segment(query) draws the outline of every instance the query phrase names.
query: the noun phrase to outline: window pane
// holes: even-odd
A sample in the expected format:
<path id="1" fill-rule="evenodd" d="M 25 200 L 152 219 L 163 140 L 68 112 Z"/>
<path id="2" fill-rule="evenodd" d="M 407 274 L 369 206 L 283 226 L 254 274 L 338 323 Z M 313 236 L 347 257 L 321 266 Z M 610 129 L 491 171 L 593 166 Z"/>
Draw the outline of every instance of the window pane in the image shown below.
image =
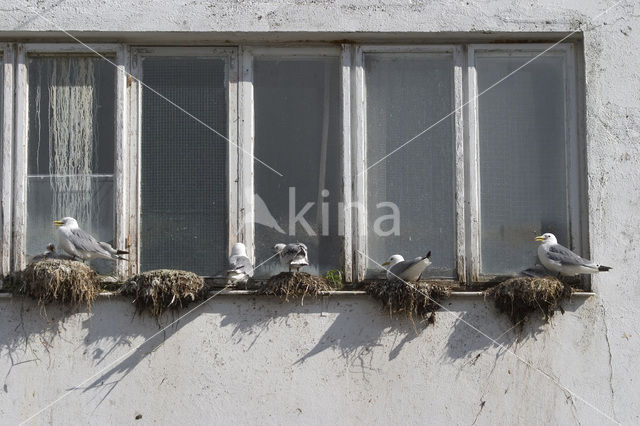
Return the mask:
<path id="1" fill-rule="evenodd" d="M 533 237 L 543 232 L 553 232 L 564 245 L 568 242 L 567 170 L 565 158 L 565 110 L 564 57 L 543 55 L 478 98 L 481 214 L 481 267 L 484 274 L 499 274 L 516 273 L 537 263 L 537 244 Z M 476 61 L 479 93 L 525 63 L 530 57 L 505 55 L 478 54 Z"/>
<path id="2" fill-rule="evenodd" d="M 255 129 L 255 156 L 285 176 L 280 176 L 255 161 L 256 220 L 255 229 L 256 258 L 258 263 L 272 256 L 272 248 L 275 243 L 302 242 L 308 246 L 310 266 L 305 271 L 316 274 L 341 267 L 342 249 L 338 226 L 338 204 L 341 200 L 340 183 L 341 178 L 340 155 L 341 151 L 338 58 L 290 59 L 256 58 L 254 63 Z M 304 223 L 292 219 L 303 211 L 308 202 L 313 204 L 303 215 Z M 273 262 L 256 271 L 257 275 L 270 274 Z M 278 226 L 270 226 L 269 217 L 273 217 Z M 321 206 L 326 203 L 324 215 Z"/>
<path id="3" fill-rule="evenodd" d="M 81 227 L 101 241 L 113 242 L 114 236 L 114 209 L 113 174 L 114 170 L 115 70 L 109 63 L 99 58 L 72 56 L 29 57 L 29 113 L 27 215 L 27 255 L 41 253 L 49 242 L 55 242 L 57 239 L 52 221 L 67 216 L 75 217 Z M 97 260 L 91 264 L 101 272 L 113 270 L 113 262 Z"/>
<path id="4" fill-rule="evenodd" d="M 188 270 L 201 275 L 214 275 L 223 271 L 227 259 L 228 220 L 227 197 L 227 141 L 151 91 L 143 88 L 142 104 L 141 215 L 141 269 L 174 268 Z M 145 83 L 223 135 L 227 136 L 228 111 L 226 65 L 225 59 L 182 57 L 161 58 L 151 57 L 143 61 L 143 79 Z"/>
<path id="5" fill-rule="evenodd" d="M 368 168 L 367 194 L 368 216 L 368 254 L 380 264 L 392 254 L 401 254 L 407 259 L 425 255 L 427 251 L 432 250 L 432 264 L 424 273 L 425 277 L 455 277 L 455 183 L 453 118 L 448 118 L 391 155 L 385 156 L 453 111 L 453 65 L 451 55 L 419 54 L 369 54 L 365 56 L 366 102 L 366 152 Z M 392 214 L 392 209 L 380 203 L 394 203 L 399 209 L 399 232 L 391 234 L 393 222 L 381 217 Z M 369 260 L 369 270 L 378 270 L 377 265 Z"/>

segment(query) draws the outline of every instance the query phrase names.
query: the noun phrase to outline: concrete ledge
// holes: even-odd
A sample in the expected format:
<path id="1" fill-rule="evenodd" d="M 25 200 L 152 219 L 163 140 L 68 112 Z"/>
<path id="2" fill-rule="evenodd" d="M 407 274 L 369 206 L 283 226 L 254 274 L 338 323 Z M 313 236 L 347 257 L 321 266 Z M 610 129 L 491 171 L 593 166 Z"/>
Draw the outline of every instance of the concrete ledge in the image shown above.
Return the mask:
<path id="1" fill-rule="evenodd" d="M 240 296 L 244 295 L 251 296 L 257 296 L 257 290 L 240 290 L 226 289 L 228 290 L 209 291 L 210 296 L 220 291 L 220 296 L 226 295 L 229 296 Z M 366 291 L 328 291 L 324 292 L 320 292 L 319 295 L 324 296 L 367 296 Z M 480 291 L 471 291 L 465 292 L 461 291 L 451 292 L 451 297 L 481 297 L 485 294 Z M 571 297 L 587 298 L 589 297 L 596 296 L 596 293 L 590 292 L 573 292 Z M 101 292 L 98 296 L 105 297 L 121 297 L 114 292 Z M 9 299 L 13 297 L 12 293 L 0 293 L 0 299 Z"/>

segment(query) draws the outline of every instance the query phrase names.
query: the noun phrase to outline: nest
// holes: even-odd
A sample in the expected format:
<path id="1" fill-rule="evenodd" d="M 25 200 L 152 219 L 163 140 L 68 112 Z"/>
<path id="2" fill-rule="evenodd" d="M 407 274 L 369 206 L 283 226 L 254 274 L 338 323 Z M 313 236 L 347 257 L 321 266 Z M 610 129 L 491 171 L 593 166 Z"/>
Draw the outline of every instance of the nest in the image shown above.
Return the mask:
<path id="1" fill-rule="evenodd" d="M 451 288 L 436 282 L 422 282 L 410 285 L 398 280 L 385 280 L 370 283 L 365 286 L 365 291 L 374 298 L 381 301 L 385 309 L 388 309 L 390 315 L 399 314 L 406 315 L 413 323 L 414 317 L 421 319 L 426 319 L 428 324 L 433 324 L 435 321 L 435 311 L 440 310 L 442 300 L 450 296 L 451 292 Z"/>
<path id="2" fill-rule="evenodd" d="M 179 270 L 160 269 L 142 273 L 131 278 L 122 286 L 120 293 L 126 295 L 133 295 L 136 308 L 139 313 L 148 310 L 152 316 L 158 318 L 168 309 L 178 309 L 190 303 L 203 296 L 204 279 L 193 273 Z"/>
<path id="3" fill-rule="evenodd" d="M 564 312 L 559 303 L 563 297 L 568 297 L 571 293 L 570 287 L 554 277 L 516 277 L 507 280 L 486 291 L 485 295 L 494 299 L 495 306 L 499 311 L 508 315 L 513 323 L 523 325 L 528 319 L 530 314 L 537 311 L 542 311 L 546 322 L 552 316 L 557 308 Z"/>
<path id="4" fill-rule="evenodd" d="M 39 304 L 43 306 L 55 301 L 61 304 L 69 305 L 74 307 L 81 304 L 86 304 L 88 310 L 99 293 L 99 282 L 97 273 L 87 265 L 77 261 L 54 259 L 46 259 L 31 263 L 24 270 L 11 274 L 3 279 L 3 289 L 16 294 L 25 294 L 37 300 Z"/>
<path id="5" fill-rule="evenodd" d="M 290 297 L 296 298 L 300 296 L 302 304 L 306 295 L 316 296 L 323 291 L 328 291 L 332 289 L 328 281 L 324 278 L 314 276 L 304 272 L 282 272 L 277 275 L 272 277 L 258 290 L 258 294 L 263 295 L 273 295 L 278 296 L 286 302 L 288 302 Z"/>

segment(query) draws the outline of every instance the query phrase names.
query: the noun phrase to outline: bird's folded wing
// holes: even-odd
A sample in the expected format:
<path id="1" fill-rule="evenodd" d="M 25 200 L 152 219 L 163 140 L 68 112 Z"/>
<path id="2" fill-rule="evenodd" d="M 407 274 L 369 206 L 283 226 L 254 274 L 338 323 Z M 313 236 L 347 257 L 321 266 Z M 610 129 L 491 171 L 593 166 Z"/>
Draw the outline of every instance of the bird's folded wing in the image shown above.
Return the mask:
<path id="1" fill-rule="evenodd" d="M 72 229 L 69 234 L 68 239 L 76 248 L 78 250 L 93 252 L 101 252 L 110 255 L 104 248 L 100 246 L 99 242 L 92 236 L 84 231 L 80 229 Z"/>
<path id="2" fill-rule="evenodd" d="M 548 248 L 547 253 L 547 257 L 552 261 L 557 262 L 563 265 L 576 265 L 585 266 L 592 265 L 593 262 L 583 258 L 574 253 L 570 250 L 563 246 L 558 244 Z"/>

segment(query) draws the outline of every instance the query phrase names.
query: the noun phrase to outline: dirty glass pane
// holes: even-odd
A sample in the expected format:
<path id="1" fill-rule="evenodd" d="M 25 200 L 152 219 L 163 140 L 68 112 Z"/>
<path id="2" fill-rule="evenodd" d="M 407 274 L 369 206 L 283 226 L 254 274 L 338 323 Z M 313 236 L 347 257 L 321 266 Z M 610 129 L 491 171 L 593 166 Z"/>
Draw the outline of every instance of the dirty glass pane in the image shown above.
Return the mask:
<path id="1" fill-rule="evenodd" d="M 114 204 L 115 70 L 112 65 L 100 58 L 75 56 L 41 56 L 28 58 L 29 93 L 28 166 L 27 199 L 27 234 L 26 255 L 30 256 L 44 251 L 48 243 L 57 241 L 53 220 L 68 216 L 75 217 L 81 227 L 101 241 L 114 242 Z M 113 262 L 97 260 L 91 264 L 101 272 L 107 272 L 113 270 Z"/>
<path id="2" fill-rule="evenodd" d="M 478 98 L 479 133 L 481 253 L 481 268 L 483 274 L 511 274 L 533 266 L 537 261 L 537 244 L 533 238 L 543 232 L 553 232 L 561 244 L 568 244 L 568 208 L 567 193 L 565 87 L 564 56 L 541 56 Z M 534 54 L 528 57 L 479 53 L 476 58 L 478 82 L 478 91 L 481 92 L 529 60 Z"/>
<path id="3" fill-rule="evenodd" d="M 338 204 L 341 200 L 340 182 L 341 178 L 341 162 L 339 62 L 337 58 L 255 58 L 254 63 L 255 128 L 255 156 L 283 175 L 279 175 L 258 162 L 254 162 L 255 174 L 255 231 L 256 259 L 258 263 L 270 257 L 275 243 L 303 242 L 308 246 L 310 266 L 302 270 L 316 275 L 332 269 L 341 269 L 342 250 L 339 223 Z M 277 271 L 273 261 L 256 270 L 257 275 L 267 275 Z"/>
<path id="4" fill-rule="evenodd" d="M 224 270 L 227 256 L 228 222 L 227 195 L 227 159 L 228 141 L 151 91 L 143 88 L 142 102 L 141 180 L 141 271 L 163 268 L 183 269 L 207 276 L 216 275 Z M 143 82 L 223 135 L 227 136 L 228 111 L 226 61 L 222 58 L 164 57 L 147 57 L 143 63 Z"/>
<path id="5" fill-rule="evenodd" d="M 447 118 L 391 155 L 387 155 L 453 111 L 453 64 L 451 54 L 366 54 L 365 60 L 366 104 L 366 154 L 368 170 L 367 183 L 368 255 L 378 263 L 382 263 L 390 256 L 396 253 L 410 259 L 432 252 L 432 264 L 422 276 L 429 277 L 455 277 L 455 182 L 453 117 Z M 380 268 L 369 259 L 368 269 L 372 276 Z M 397 206 L 397 228 L 394 229 L 394 219 L 384 217 L 395 213 L 391 206 Z"/>

